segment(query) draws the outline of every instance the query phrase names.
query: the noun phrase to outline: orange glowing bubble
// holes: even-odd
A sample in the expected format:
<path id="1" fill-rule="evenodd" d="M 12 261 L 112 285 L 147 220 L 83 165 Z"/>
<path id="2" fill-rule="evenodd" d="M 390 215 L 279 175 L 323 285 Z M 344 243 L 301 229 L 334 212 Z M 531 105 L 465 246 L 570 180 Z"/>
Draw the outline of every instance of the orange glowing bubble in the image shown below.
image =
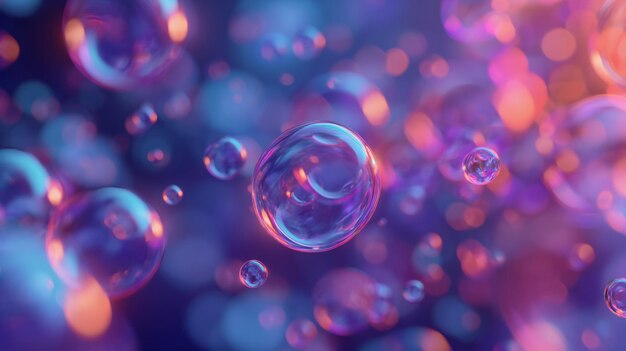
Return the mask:
<path id="1" fill-rule="evenodd" d="M 508 43 L 514 40 L 517 33 L 514 25 L 508 15 L 501 13 L 493 12 L 487 19 L 486 27 L 487 26 L 496 39 L 502 43 Z"/>
<path id="2" fill-rule="evenodd" d="M 376 90 L 372 90 L 363 98 L 362 105 L 362 110 L 369 123 L 374 126 L 379 126 L 384 125 L 388 121 L 390 114 L 389 107 L 386 99 L 380 91 Z"/>
<path id="3" fill-rule="evenodd" d="M 489 64 L 489 76 L 494 83 L 502 83 L 508 80 L 523 76 L 528 73 L 529 67 L 529 63 L 526 54 L 518 48 L 513 47 L 505 50 L 496 56 Z"/>
<path id="4" fill-rule="evenodd" d="M 406 136 L 409 142 L 418 150 L 432 154 L 436 154 L 442 149 L 441 138 L 439 132 L 429 117 L 425 114 L 420 112 L 416 112 L 406 119 L 404 130 Z"/>
<path id="5" fill-rule="evenodd" d="M 576 245 L 574 249 L 574 253 L 578 259 L 582 262 L 589 264 L 595 259 L 595 252 L 592 246 L 586 243 L 580 243 Z"/>
<path id="6" fill-rule="evenodd" d="M 179 43 L 185 40 L 187 36 L 188 32 L 188 23 L 186 15 L 180 10 L 176 10 L 169 16 L 168 21 L 168 32 L 171 39 L 174 43 Z"/>
<path id="7" fill-rule="evenodd" d="M 553 61 L 563 61 L 572 57 L 576 49 L 576 39 L 572 33 L 566 29 L 562 28 L 555 28 L 546 33 L 542 39 L 541 44 L 542 51 L 546 57 Z"/>
<path id="8" fill-rule="evenodd" d="M 84 27 L 81 21 L 77 19 L 70 19 L 66 24 L 64 32 L 66 43 L 69 49 L 73 51 L 77 49 L 83 45 L 85 41 L 86 36 Z"/>
<path id="9" fill-rule="evenodd" d="M 18 43 L 12 36 L 7 33 L 0 32 L 0 68 L 6 67 L 16 61 L 19 56 L 20 52 L 20 48 Z"/>
<path id="10" fill-rule="evenodd" d="M 476 277 L 485 273 L 490 267 L 490 255 L 486 248 L 482 244 L 475 240 L 469 239 L 460 244 L 457 249 L 457 257 L 460 261 L 463 272 L 470 277 Z"/>
<path id="11" fill-rule="evenodd" d="M 51 183 L 50 187 L 47 194 L 48 200 L 49 201 L 51 205 L 56 206 L 60 204 L 63 199 L 63 189 L 61 185 L 58 181 L 57 181 L 52 180 Z"/>
<path id="12" fill-rule="evenodd" d="M 547 102 L 547 88 L 541 78 L 533 74 L 529 74 L 522 78 L 508 81 L 498 88 L 494 95 L 493 101 L 494 105 L 506 127 L 512 131 L 520 133 L 528 129 L 543 112 L 543 108 Z"/>
<path id="13" fill-rule="evenodd" d="M 399 76 L 403 74 L 407 69 L 409 65 L 409 58 L 407 54 L 401 49 L 397 48 L 392 48 L 387 53 L 385 67 L 387 73 L 392 76 Z"/>
<path id="14" fill-rule="evenodd" d="M 626 197 L 626 157 L 623 157 L 617 161 L 614 166 L 612 172 L 612 182 L 615 189 L 622 197 Z"/>
<path id="15" fill-rule="evenodd" d="M 111 304 L 106 294 L 95 279 L 87 279 L 80 288 L 70 291 L 64 300 L 63 309 L 67 322 L 71 329 L 80 336 L 87 338 L 95 338 L 105 333 L 111 323 L 112 313 Z"/>
<path id="16" fill-rule="evenodd" d="M 535 148 L 540 154 L 545 155 L 549 155 L 552 151 L 554 147 L 554 144 L 550 138 L 543 136 L 539 136 L 535 142 Z"/>
<path id="17" fill-rule="evenodd" d="M 559 169 L 566 173 L 570 173 L 576 170 L 580 166 L 580 161 L 576 153 L 570 150 L 565 150 L 560 153 L 557 157 L 556 163 Z"/>

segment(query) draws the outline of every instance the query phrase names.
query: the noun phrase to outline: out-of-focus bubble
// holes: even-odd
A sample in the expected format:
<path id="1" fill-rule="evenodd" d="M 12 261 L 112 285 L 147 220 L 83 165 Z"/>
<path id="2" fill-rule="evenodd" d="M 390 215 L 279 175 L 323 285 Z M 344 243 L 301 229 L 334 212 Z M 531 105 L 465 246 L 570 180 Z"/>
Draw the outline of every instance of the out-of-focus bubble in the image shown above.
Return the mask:
<path id="1" fill-rule="evenodd" d="M 405 285 L 402 295 L 405 300 L 412 303 L 419 302 L 424 298 L 425 294 L 424 286 L 422 282 L 418 280 L 409 280 Z"/>
<path id="2" fill-rule="evenodd" d="M 106 332 L 110 325 L 112 317 L 112 307 L 109 299 L 105 292 L 93 278 L 88 278 L 81 286 L 70 290 L 65 298 L 63 305 L 66 319 L 68 324 L 73 331 L 80 336 L 86 338 L 94 338 L 100 336 Z"/>
<path id="3" fill-rule="evenodd" d="M 458 298 L 454 296 L 447 296 L 435 302 L 433 316 L 435 324 L 442 332 L 465 341 L 473 340 L 476 336 L 477 332 L 481 325 L 481 320 L 480 315 L 469 306 L 463 302 Z"/>
<path id="4" fill-rule="evenodd" d="M 618 278 L 613 280 L 606 285 L 604 291 L 604 296 L 605 302 L 610 311 L 617 316 L 622 318 L 626 318 L 626 279 L 622 278 Z"/>
<path id="5" fill-rule="evenodd" d="M 365 226 L 375 211 L 380 194 L 380 181 L 377 165 L 371 150 L 357 134 L 340 125 L 329 123 L 315 123 L 297 127 L 285 132 L 268 147 L 258 162 L 253 181 L 253 203 L 258 220 L 270 235 L 286 247 L 302 252 L 319 252 L 331 250 L 347 242 Z"/>
<path id="6" fill-rule="evenodd" d="M 307 28 L 300 30 L 293 39 L 292 50 L 297 57 L 304 60 L 308 60 L 318 56 L 324 48 L 326 44 L 326 40 L 323 34 L 315 27 L 307 27 Z"/>
<path id="7" fill-rule="evenodd" d="M 172 63 L 179 55 L 180 49 L 179 44 L 186 38 L 188 29 L 187 17 L 178 0 L 164 1 L 114 0 L 72 0 L 67 3 L 63 21 L 63 26 L 66 45 L 72 61 L 83 74 L 96 83 L 112 89 L 129 89 L 138 87 L 157 80 L 165 74 Z"/>
<path id="8" fill-rule="evenodd" d="M 18 59 L 20 52 L 20 47 L 18 43 L 13 36 L 6 32 L 0 30 L 0 69 L 8 67 Z M 0 1 L 0 6 L 2 4 Z"/>
<path id="9" fill-rule="evenodd" d="M 160 263 L 165 247 L 165 239 L 161 222 L 158 214 L 136 195 L 128 190 L 117 188 L 104 188 L 76 196 L 63 203 L 59 209 L 52 216 L 46 238 L 46 245 L 49 259 L 55 270 L 69 285 L 80 286 L 90 279 L 94 279 L 110 296 L 116 297 L 130 294 L 145 285 L 155 273 Z"/>
<path id="10" fill-rule="evenodd" d="M 626 53 L 621 49 L 626 43 L 626 30 L 624 23 L 626 20 L 626 3 L 619 0 L 605 0 L 598 14 L 597 30 L 591 36 L 591 61 L 594 68 L 600 77 L 609 83 L 618 85 L 622 87 L 626 87 Z"/>
<path id="11" fill-rule="evenodd" d="M 42 220 L 46 218 L 46 210 L 48 202 L 47 198 L 52 184 L 48 173 L 39 160 L 32 155 L 22 151 L 10 149 L 4 149 L 0 151 L 0 224 L 7 222 L 22 223 Z"/>
<path id="12" fill-rule="evenodd" d="M 186 117 L 189 113 L 191 109 L 191 101 L 187 94 L 182 92 L 178 92 L 170 97 L 164 104 L 164 112 L 166 116 L 172 119 L 178 119 Z"/>
<path id="13" fill-rule="evenodd" d="M 240 269 L 239 276 L 241 283 L 245 286 L 249 288 L 257 288 L 265 284 L 269 274 L 269 272 L 265 265 L 261 262 L 257 260 L 249 260 L 242 265 Z"/>
<path id="14" fill-rule="evenodd" d="M 500 168 L 500 160 L 497 154 L 491 149 L 483 147 L 478 147 L 468 153 L 463 160 L 463 170 L 465 178 L 472 184 L 483 185 L 490 183 L 499 174 Z"/>
<path id="15" fill-rule="evenodd" d="M 360 331 L 367 327 L 371 311 L 377 296 L 377 285 L 374 280 L 360 271 L 352 269 L 339 269 L 326 274 L 316 285 L 313 292 L 314 316 L 320 326 L 325 330 L 337 335 L 350 335 Z"/>
<path id="16" fill-rule="evenodd" d="M 181 202 L 183 197 L 183 193 L 182 189 L 178 186 L 174 184 L 168 186 L 163 190 L 162 195 L 163 200 L 166 204 L 171 205 L 176 205 Z"/>
<path id="17" fill-rule="evenodd" d="M 31 15 L 38 9 L 41 4 L 42 0 L 2 0 L 0 3 L 0 10 L 1 10 L 10 15 L 17 17 L 26 17 Z"/>
<path id="18" fill-rule="evenodd" d="M 577 271 L 581 271 L 587 267 L 594 261 L 595 257 L 595 252 L 592 246 L 586 243 L 578 243 L 573 246 L 570 252 L 568 258 L 569 263 L 572 268 Z"/>
<path id="19" fill-rule="evenodd" d="M 241 170 L 244 165 L 247 158 L 247 151 L 237 139 L 230 137 L 224 137 L 208 146 L 205 152 L 203 160 L 207 171 L 216 178 L 222 180 L 228 180 L 234 178 Z"/>
<path id="20" fill-rule="evenodd" d="M 395 331 L 382 337 L 372 340 L 359 350 L 366 351 L 375 351 L 393 349 L 412 351 L 452 351 L 452 348 L 444 336 L 439 332 L 433 329 L 418 327 L 412 327 L 406 329 Z"/>
<path id="21" fill-rule="evenodd" d="M 260 54 L 263 59 L 267 61 L 272 61 L 277 60 L 285 56 L 288 52 L 290 43 L 288 38 L 284 35 L 279 33 L 269 33 L 261 42 Z"/>
<path id="22" fill-rule="evenodd" d="M 465 0 L 443 0 L 441 3 L 441 17 L 444 28 L 451 37 L 459 41 L 467 43 L 481 43 L 489 40 L 495 38 L 502 42 L 508 42 L 515 38 L 516 31 L 511 20 L 506 14 L 497 12 L 493 10 L 491 2 L 487 1 Z"/>
<path id="23" fill-rule="evenodd" d="M 290 346 L 297 349 L 301 349 L 305 348 L 317 337 L 318 331 L 316 325 L 308 319 L 296 319 L 290 323 L 286 330 L 285 337 L 287 341 Z"/>
<path id="24" fill-rule="evenodd" d="M 158 118 L 156 111 L 154 109 L 153 105 L 149 103 L 145 103 L 134 113 L 128 117 L 125 123 L 126 130 L 131 134 L 134 135 L 140 134 L 144 132 L 157 122 Z"/>
<path id="25" fill-rule="evenodd" d="M 59 112 L 59 104 L 52 90 L 45 84 L 39 81 L 33 81 L 22 82 L 15 91 L 15 101 L 23 113 L 31 115 L 38 120 L 42 121 L 54 116 Z"/>
<path id="26" fill-rule="evenodd" d="M 348 72 L 335 72 L 321 76 L 314 80 L 310 86 L 297 98 L 294 108 L 296 122 L 321 122 L 326 121 L 335 122 L 346 126 L 361 134 L 365 134 L 374 127 L 381 127 L 387 123 L 391 114 L 389 105 L 385 96 L 376 85 L 361 75 Z"/>
<path id="27" fill-rule="evenodd" d="M 470 277 L 478 277 L 488 272 L 492 267 L 492 255 L 481 243 L 473 239 L 467 239 L 459 244 L 457 248 L 457 258 L 459 259 L 463 272 Z"/>

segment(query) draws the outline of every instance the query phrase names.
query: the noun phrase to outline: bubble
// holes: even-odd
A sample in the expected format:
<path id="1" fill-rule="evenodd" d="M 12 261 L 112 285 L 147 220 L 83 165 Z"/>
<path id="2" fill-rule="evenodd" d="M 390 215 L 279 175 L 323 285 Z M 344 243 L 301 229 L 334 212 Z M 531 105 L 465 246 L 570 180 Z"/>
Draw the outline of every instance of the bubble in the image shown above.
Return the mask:
<path id="1" fill-rule="evenodd" d="M 263 59 L 267 61 L 273 61 L 283 57 L 287 54 L 289 45 L 289 41 L 286 36 L 278 33 L 270 33 L 261 41 L 261 47 L 260 52 Z"/>
<path id="2" fill-rule="evenodd" d="M 307 319 L 297 319 L 290 323 L 286 331 L 285 337 L 289 345 L 294 348 L 299 349 L 305 348 L 316 338 L 318 333 L 317 328 L 314 323 Z"/>
<path id="3" fill-rule="evenodd" d="M 47 196 L 52 184 L 48 173 L 39 160 L 32 155 L 22 151 L 11 149 L 4 149 L 0 151 L 0 224 L 7 222 L 22 222 L 34 220 L 45 217 L 45 212 L 47 201 Z"/>
<path id="4" fill-rule="evenodd" d="M 317 29 L 313 27 L 308 27 L 303 29 L 297 33 L 293 40 L 292 49 L 295 55 L 300 59 L 307 60 L 317 57 L 324 48 L 326 44 L 326 40 L 323 34 Z"/>
<path id="5" fill-rule="evenodd" d="M 328 251 L 344 244 L 365 227 L 375 211 L 380 194 L 380 182 L 378 169 L 371 150 L 357 134 L 340 125 L 329 123 L 314 123 L 297 127 L 285 132 L 268 147 L 258 162 L 253 179 L 253 201 L 257 218 L 269 234 L 286 247 L 303 252 L 317 252 Z"/>
<path id="6" fill-rule="evenodd" d="M 143 133 L 158 121 L 158 117 L 154 109 L 153 105 L 149 103 L 145 103 L 134 113 L 128 117 L 125 123 L 126 130 L 133 135 L 137 135 Z"/>
<path id="7" fill-rule="evenodd" d="M 6 32 L 0 30 L 0 69 L 6 68 L 12 64 L 18 59 L 20 52 L 20 47 L 18 43 L 13 36 Z"/>
<path id="8" fill-rule="evenodd" d="M 158 214 L 136 195 L 128 190 L 117 188 L 103 188 L 94 191 L 75 196 L 62 204 L 60 208 L 54 213 L 51 219 L 46 239 L 46 246 L 49 259 L 58 275 L 70 285 L 79 285 L 94 278 L 111 297 L 125 296 L 137 290 L 147 283 L 157 270 L 165 249 L 165 239 L 161 222 Z"/>
<path id="9" fill-rule="evenodd" d="M 493 29 L 489 22 L 494 21 L 498 18 L 494 14 L 491 2 L 486 1 L 466 0 L 442 0 L 441 5 L 441 18 L 444 28 L 451 37 L 459 41 L 469 43 L 479 43 L 484 42 L 494 37 Z"/>
<path id="10" fill-rule="evenodd" d="M 257 288 L 263 285 L 266 281 L 268 277 L 269 273 L 265 265 L 261 262 L 257 260 L 249 260 L 244 263 L 241 267 L 239 274 L 240 282 L 245 286 L 249 288 Z"/>
<path id="11" fill-rule="evenodd" d="M 228 180 L 234 178 L 240 171 L 244 165 L 247 158 L 247 151 L 239 141 L 231 137 L 225 137 L 210 145 L 206 150 L 204 156 L 204 164 L 208 172 L 216 178 L 223 180 Z"/>
<path id="12" fill-rule="evenodd" d="M 162 197 L 164 202 L 169 205 L 176 205 L 182 201 L 183 196 L 183 192 L 181 188 L 179 186 L 172 184 L 167 187 L 163 190 Z"/>
<path id="13" fill-rule="evenodd" d="M 500 168 L 500 161 L 498 155 L 491 149 L 483 147 L 478 147 L 469 152 L 465 157 L 463 161 L 463 170 L 465 178 L 472 184 L 483 185 L 490 183 L 499 174 Z"/>
<path id="14" fill-rule="evenodd" d="M 605 0 L 602 6 L 598 13 L 598 19 L 597 30 L 593 32 L 590 38 L 591 56 L 591 61 L 594 68 L 602 79 L 610 83 L 616 84 L 622 87 L 626 87 L 626 56 L 620 48 L 626 43 L 626 31 L 624 25 L 626 18 L 626 3 L 618 0 Z"/>
<path id="15" fill-rule="evenodd" d="M 626 318 L 626 278 L 619 278 L 613 280 L 607 284 L 604 290 L 604 294 L 605 302 L 610 311 L 617 316 L 621 318 Z"/>
<path id="16" fill-rule="evenodd" d="M 422 282 L 418 280 L 409 280 L 405 285 L 402 295 L 405 300 L 412 303 L 419 302 L 424 298 L 425 294 L 424 286 Z"/>
<path id="17" fill-rule="evenodd" d="M 179 1 L 103 0 L 71 0 L 66 5 L 63 24 L 66 45 L 70 56 L 75 65 L 83 74 L 96 83 L 105 87 L 122 90 L 136 88 L 161 78 L 180 54 L 179 44 L 186 38 L 188 27 L 187 19 Z"/>

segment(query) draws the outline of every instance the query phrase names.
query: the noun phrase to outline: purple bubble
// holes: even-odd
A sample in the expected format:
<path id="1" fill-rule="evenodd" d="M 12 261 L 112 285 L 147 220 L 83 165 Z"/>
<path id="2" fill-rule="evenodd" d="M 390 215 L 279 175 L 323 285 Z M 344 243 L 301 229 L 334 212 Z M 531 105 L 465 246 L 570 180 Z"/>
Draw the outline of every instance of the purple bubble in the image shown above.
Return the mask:
<path id="1" fill-rule="evenodd" d="M 617 316 L 622 318 L 626 318 L 626 279 L 622 278 L 617 278 L 607 284 L 604 291 L 604 296 L 607 306 L 611 312 Z"/>
<path id="2" fill-rule="evenodd" d="M 265 265 L 261 262 L 257 260 L 249 260 L 244 263 L 241 267 L 239 274 L 239 278 L 243 285 L 249 288 L 257 288 L 263 285 L 267 280 L 269 274 L 268 270 Z"/>
<path id="3" fill-rule="evenodd" d="M 483 147 L 478 147 L 468 153 L 463 160 L 463 170 L 465 177 L 470 183 L 478 185 L 485 185 L 492 181 L 500 173 L 500 161 L 498 155 L 491 149 Z"/>
<path id="4" fill-rule="evenodd" d="M 210 145 L 206 150 L 204 157 L 204 163 L 208 172 L 216 178 L 222 180 L 228 180 L 234 178 L 241 170 L 244 165 L 247 158 L 247 151 L 239 141 L 230 137 L 225 137 Z"/>

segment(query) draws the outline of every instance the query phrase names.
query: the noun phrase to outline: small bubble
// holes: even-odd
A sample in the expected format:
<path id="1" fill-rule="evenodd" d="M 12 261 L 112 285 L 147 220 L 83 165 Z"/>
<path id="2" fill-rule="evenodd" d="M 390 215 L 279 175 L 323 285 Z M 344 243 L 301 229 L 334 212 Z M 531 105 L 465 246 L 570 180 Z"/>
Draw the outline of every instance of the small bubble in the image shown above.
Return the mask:
<path id="1" fill-rule="evenodd" d="M 496 152 L 488 148 L 482 147 L 478 147 L 469 152 L 464 158 L 462 167 L 466 179 L 471 183 L 477 185 L 484 185 L 490 183 L 499 174 L 501 162 Z"/>
<path id="2" fill-rule="evenodd" d="M 241 281 L 243 285 L 249 288 L 257 288 L 263 285 L 266 281 L 268 277 L 269 273 L 265 265 L 261 262 L 257 260 L 249 260 L 244 263 L 241 267 L 239 275 Z"/>
<path id="3" fill-rule="evenodd" d="M 297 319 L 290 323 L 286 331 L 285 337 L 289 345 L 294 348 L 299 349 L 306 348 L 316 337 L 318 333 L 317 327 L 314 323 L 307 319 Z"/>
<path id="4" fill-rule="evenodd" d="M 148 103 L 144 103 L 135 113 L 128 117 L 125 123 L 126 130 L 132 135 L 137 135 L 143 133 L 149 129 L 153 125 L 158 121 L 158 117 L 152 104 Z"/>
<path id="5" fill-rule="evenodd" d="M 165 203 L 169 205 L 176 205 L 182 201 L 183 196 L 183 192 L 181 188 L 179 186 L 172 184 L 167 187 L 163 190 L 162 197 Z"/>
<path id="6" fill-rule="evenodd" d="M 420 302 L 425 296 L 424 286 L 422 282 L 418 280 L 409 280 L 405 285 L 404 290 L 402 294 L 405 300 L 412 303 Z"/>
<path id="7" fill-rule="evenodd" d="M 244 165 L 247 158 L 247 151 L 239 141 L 231 137 L 225 137 L 210 145 L 206 150 L 204 156 L 204 164 L 208 172 L 215 177 L 221 180 L 228 180 L 234 178 L 240 171 Z"/>
<path id="8" fill-rule="evenodd" d="M 613 280 L 607 284 L 604 290 L 604 294 L 605 302 L 610 311 L 617 316 L 622 318 L 626 318 L 626 278 L 618 278 Z"/>

